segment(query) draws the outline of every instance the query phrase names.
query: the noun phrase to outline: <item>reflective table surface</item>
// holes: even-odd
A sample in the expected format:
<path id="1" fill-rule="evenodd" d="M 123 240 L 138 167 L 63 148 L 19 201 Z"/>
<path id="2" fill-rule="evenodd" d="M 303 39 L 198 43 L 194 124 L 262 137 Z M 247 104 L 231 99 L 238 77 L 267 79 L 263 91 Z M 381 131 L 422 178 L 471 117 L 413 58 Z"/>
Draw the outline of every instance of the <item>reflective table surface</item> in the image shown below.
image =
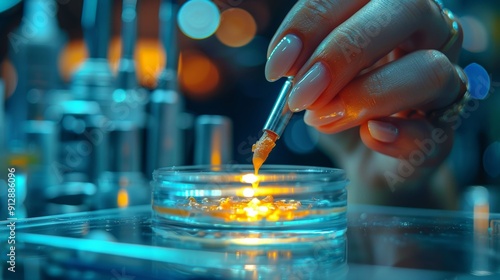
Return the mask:
<path id="1" fill-rule="evenodd" d="M 115 280 L 164 279 L 324 279 L 318 271 L 325 260 L 335 257 L 334 267 L 326 279 L 500 279 L 500 214 L 489 214 L 482 216 L 473 213 L 357 205 L 351 205 L 348 209 L 348 228 L 345 238 L 335 242 L 335 248 L 329 248 L 330 244 L 317 243 L 303 265 L 282 270 L 272 277 L 272 266 L 260 268 L 253 264 L 255 254 L 244 252 L 235 259 L 222 251 L 183 249 L 166 246 L 151 228 L 151 205 L 146 205 L 120 209 L 115 209 L 27 219 L 15 221 L 15 272 L 8 271 L 10 246 L 7 241 L 13 232 L 10 221 L 2 221 L 0 227 L 2 253 L 1 260 L 2 273 L 0 279 L 111 279 Z M 286 252 L 263 252 L 277 264 L 287 262 Z"/>

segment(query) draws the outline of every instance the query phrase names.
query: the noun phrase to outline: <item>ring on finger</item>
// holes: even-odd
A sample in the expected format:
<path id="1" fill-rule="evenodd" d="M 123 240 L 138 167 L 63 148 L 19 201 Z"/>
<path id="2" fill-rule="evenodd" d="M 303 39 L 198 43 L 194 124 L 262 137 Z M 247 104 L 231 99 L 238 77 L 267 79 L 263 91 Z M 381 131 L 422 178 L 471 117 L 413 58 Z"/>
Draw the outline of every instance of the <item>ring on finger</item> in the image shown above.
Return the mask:
<path id="1" fill-rule="evenodd" d="M 441 14 L 448 25 L 449 26 L 450 34 L 447 39 L 439 49 L 437 49 L 444 53 L 450 50 L 450 49 L 454 44 L 458 38 L 459 36 L 459 24 L 454 15 L 449 9 L 444 8 L 442 1 L 438 0 L 430 0 L 438 6 L 441 13 Z"/>
<path id="2" fill-rule="evenodd" d="M 472 98 L 469 90 L 468 79 L 463 70 L 458 67 L 460 66 L 455 66 L 457 72 L 460 79 L 460 93 L 455 101 L 449 105 L 443 108 L 431 111 L 427 113 L 427 116 L 432 119 L 436 119 L 443 122 L 447 123 L 453 121 L 453 118 L 458 115 L 462 112 L 466 105 Z"/>

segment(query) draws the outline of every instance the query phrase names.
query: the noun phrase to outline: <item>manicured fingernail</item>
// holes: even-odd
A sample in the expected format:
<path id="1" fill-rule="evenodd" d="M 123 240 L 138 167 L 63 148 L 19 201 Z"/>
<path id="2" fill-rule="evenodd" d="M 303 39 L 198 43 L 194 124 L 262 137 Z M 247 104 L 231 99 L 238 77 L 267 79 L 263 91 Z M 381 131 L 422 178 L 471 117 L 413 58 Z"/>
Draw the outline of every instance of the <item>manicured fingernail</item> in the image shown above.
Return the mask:
<path id="1" fill-rule="evenodd" d="M 296 60 L 299 55 L 302 48 L 302 43 L 300 39 L 296 36 L 292 34 L 288 34 L 279 42 L 271 53 L 266 64 L 265 69 L 265 76 L 268 81 L 275 81 L 284 76 L 290 69 Z"/>
<path id="2" fill-rule="evenodd" d="M 342 101 L 336 100 L 325 107 L 321 109 L 321 113 L 317 111 L 306 111 L 304 118 L 305 123 L 312 126 L 321 126 L 329 124 L 334 122 L 344 117 L 345 113 L 345 107 Z"/>
<path id="3" fill-rule="evenodd" d="M 313 103 L 321 94 L 328 86 L 331 80 L 330 75 L 325 67 L 321 62 L 316 62 L 311 68 L 305 75 L 301 80 L 299 80 L 292 90 L 289 97 L 288 104 L 292 111 L 297 112 L 305 109 Z"/>
<path id="4" fill-rule="evenodd" d="M 370 120 L 369 122 L 368 120 L 368 129 L 371 136 L 375 139 L 382 142 L 389 143 L 395 142 L 399 134 L 398 128 L 390 123 L 379 121 Z"/>

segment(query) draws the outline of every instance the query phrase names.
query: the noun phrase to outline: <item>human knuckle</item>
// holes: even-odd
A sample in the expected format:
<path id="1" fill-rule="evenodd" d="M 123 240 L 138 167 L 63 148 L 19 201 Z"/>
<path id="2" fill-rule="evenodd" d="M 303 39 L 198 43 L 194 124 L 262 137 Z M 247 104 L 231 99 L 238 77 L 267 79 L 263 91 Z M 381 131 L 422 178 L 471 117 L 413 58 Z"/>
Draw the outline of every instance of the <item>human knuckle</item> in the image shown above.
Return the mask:
<path id="1" fill-rule="evenodd" d="M 425 61 L 427 61 L 427 72 L 426 70 L 428 80 L 434 88 L 441 88 L 445 86 L 453 79 L 453 75 L 454 67 L 446 56 L 442 53 L 436 50 L 430 50 L 426 52 L 426 57 Z"/>
<path id="2" fill-rule="evenodd" d="M 368 49 L 370 46 L 371 38 L 366 35 L 359 27 L 353 25 L 347 24 L 338 27 L 335 31 L 334 42 L 329 42 L 334 44 L 336 48 L 340 53 L 339 54 L 350 58 L 350 61 L 362 61 L 366 54 Z"/>
<path id="3" fill-rule="evenodd" d="M 306 1 L 305 6 L 306 9 L 312 13 L 310 14 L 314 17 L 318 17 L 322 20 L 329 22 L 333 20 L 332 17 L 332 12 L 334 11 L 335 5 L 336 0 L 313 0 L 309 1 Z"/>
<path id="4" fill-rule="evenodd" d="M 375 72 L 374 74 L 370 76 L 369 81 L 367 85 L 367 90 L 373 95 L 380 95 L 380 94 L 384 93 L 387 87 L 387 77 L 383 75 L 383 74 L 379 72 Z"/>
<path id="5" fill-rule="evenodd" d="M 399 1 L 405 10 L 409 13 L 413 15 L 418 18 L 422 17 L 424 15 L 429 15 L 429 13 L 431 13 L 433 8 L 430 0 L 407 0 L 405 1 Z"/>

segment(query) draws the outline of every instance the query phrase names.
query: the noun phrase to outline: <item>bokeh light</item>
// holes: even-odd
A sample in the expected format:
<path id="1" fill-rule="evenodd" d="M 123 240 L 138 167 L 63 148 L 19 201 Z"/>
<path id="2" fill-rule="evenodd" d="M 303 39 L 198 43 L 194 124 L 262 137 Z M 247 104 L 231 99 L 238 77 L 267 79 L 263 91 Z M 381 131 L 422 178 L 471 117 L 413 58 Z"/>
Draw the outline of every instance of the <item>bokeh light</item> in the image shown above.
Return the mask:
<path id="1" fill-rule="evenodd" d="M 255 21 L 252 15 L 248 12 L 240 8 L 230 8 L 221 13 L 221 18 L 220 25 L 216 32 L 216 37 L 224 44 L 231 47 L 240 47 L 245 45 L 249 43 L 255 36 L 257 30 L 257 26 Z"/>
<path id="2" fill-rule="evenodd" d="M 2 76 L 1 76 L 4 82 L 5 97 L 3 98 L 7 98 L 11 96 L 14 92 L 17 86 L 18 78 L 16 69 L 10 61 L 10 60 L 7 59 L 2 62 L 1 69 Z"/>
<path id="3" fill-rule="evenodd" d="M 186 95 L 194 99 L 205 99 L 213 95 L 220 81 L 220 75 L 217 67 L 212 60 L 202 53 L 195 51 L 187 51 L 181 53 L 179 78 L 182 90 Z"/>
<path id="4" fill-rule="evenodd" d="M 245 188 L 243 191 L 243 196 L 246 197 L 253 197 L 255 192 L 253 188 Z"/>
<path id="5" fill-rule="evenodd" d="M 201 39 L 209 37 L 216 31 L 220 21 L 220 13 L 218 7 L 213 2 L 206 0 L 190 0 L 181 7 L 178 14 L 178 25 L 181 31 L 187 36 L 194 39 Z"/>
<path id="6" fill-rule="evenodd" d="M 488 31 L 484 24 L 480 21 L 474 17 L 470 16 L 464 16 L 459 19 L 462 26 L 464 35 L 463 43 L 463 47 L 466 51 L 477 53 L 486 51 L 488 47 L 489 43 L 489 38 Z"/>
<path id="7" fill-rule="evenodd" d="M 304 123 L 303 118 L 296 118 L 291 120 L 285 131 L 285 136 L 284 141 L 286 145 L 289 149 L 295 153 L 300 154 L 306 154 L 312 152 L 315 148 L 318 142 L 319 135 L 316 130 L 311 129 Z"/>
<path id="8" fill-rule="evenodd" d="M 61 52 L 59 59 L 59 68 L 63 81 L 68 82 L 70 81 L 73 74 L 85 60 L 87 56 L 87 50 L 85 44 L 83 40 L 73 40 L 66 45 Z"/>
<path id="9" fill-rule="evenodd" d="M 154 88 L 156 85 L 157 78 L 159 74 L 165 66 L 165 59 L 166 59 L 161 42 L 156 39 L 149 39 L 145 38 L 139 40 L 136 45 L 135 57 L 137 76 L 139 84 L 148 88 Z M 118 69 L 122 46 L 121 45 L 121 37 L 116 37 L 111 40 L 109 50 L 108 58 L 113 72 L 116 73 Z"/>
<path id="10" fill-rule="evenodd" d="M 154 88 L 156 85 L 157 77 L 164 67 L 166 56 L 160 41 L 156 39 L 140 39 L 137 43 L 136 47 L 135 58 L 137 75 L 140 85 L 149 88 Z M 63 50 L 60 57 L 59 66 L 62 77 L 65 82 L 69 82 L 74 73 L 85 60 L 87 57 L 86 47 L 83 40 L 70 41 Z M 121 51 L 121 41 L 120 37 L 114 37 L 110 42 L 108 57 L 111 68 L 115 74 L 118 67 Z"/>
<path id="11" fill-rule="evenodd" d="M 486 172 L 490 177 L 495 178 L 499 176 L 500 176 L 500 142 L 496 141 L 488 146 L 484 152 L 483 157 L 483 165 Z"/>
<path id="12" fill-rule="evenodd" d="M 117 198 L 117 204 L 118 208 L 124 208 L 128 207 L 129 203 L 129 195 L 126 189 L 122 188 L 121 188 L 118 193 Z"/>
<path id="13" fill-rule="evenodd" d="M 135 56 L 136 66 L 138 79 L 140 84 L 145 87 L 152 88 L 156 87 L 157 78 L 160 72 L 164 69 L 166 60 L 166 55 L 160 41 L 155 39 L 142 39 L 138 41 L 137 48 Z"/>

